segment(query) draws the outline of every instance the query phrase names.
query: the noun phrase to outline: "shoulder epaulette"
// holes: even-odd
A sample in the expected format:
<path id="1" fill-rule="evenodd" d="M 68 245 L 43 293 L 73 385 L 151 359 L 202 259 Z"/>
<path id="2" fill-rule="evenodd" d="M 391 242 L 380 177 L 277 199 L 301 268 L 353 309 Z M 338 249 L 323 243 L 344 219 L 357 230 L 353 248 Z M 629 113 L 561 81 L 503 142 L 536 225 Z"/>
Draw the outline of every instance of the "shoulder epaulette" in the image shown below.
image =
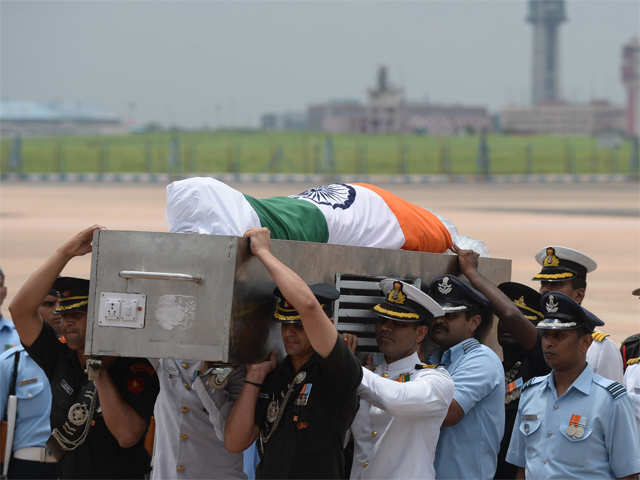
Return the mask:
<path id="1" fill-rule="evenodd" d="M 438 367 L 440 365 L 438 364 L 415 364 L 415 369 L 417 370 L 430 369 L 434 369 Z"/>
<path id="2" fill-rule="evenodd" d="M 19 351 L 23 351 L 24 347 L 20 344 L 13 346 L 2 352 L 0 352 L 0 358 L 4 359 L 5 358 L 12 356 L 17 352 Z"/>
<path id="3" fill-rule="evenodd" d="M 547 377 L 541 376 L 543 377 L 534 377 L 530 379 L 526 382 L 523 385 L 521 389 L 521 393 L 531 386 L 539 383 L 545 379 Z"/>
<path id="4" fill-rule="evenodd" d="M 602 332 L 594 331 L 592 334 L 593 341 L 594 340 L 598 342 L 602 342 L 610 335 Z"/>
<path id="5" fill-rule="evenodd" d="M 480 348 L 481 344 L 475 339 L 471 339 L 474 341 L 466 341 L 466 342 L 463 346 L 463 350 L 465 354 L 478 348 Z"/>
<path id="6" fill-rule="evenodd" d="M 604 388 L 612 396 L 614 400 L 626 395 L 626 390 L 624 386 L 617 382 L 595 374 L 594 378 L 594 382 Z"/>
<path id="7" fill-rule="evenodd" d="M 637 357 L 633 358 L 627 359 L 626 365 L 629 366 L 631 365 L 640 363 L 640 357 Z"/>

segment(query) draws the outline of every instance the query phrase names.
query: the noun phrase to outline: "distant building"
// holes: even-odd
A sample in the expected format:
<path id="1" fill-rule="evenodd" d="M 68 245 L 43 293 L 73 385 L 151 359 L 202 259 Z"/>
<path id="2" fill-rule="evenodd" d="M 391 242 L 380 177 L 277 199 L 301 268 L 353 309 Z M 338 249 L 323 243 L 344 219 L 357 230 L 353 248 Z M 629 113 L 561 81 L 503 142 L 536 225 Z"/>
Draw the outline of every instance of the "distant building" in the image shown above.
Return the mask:
<path id="1" fill-rule="evenodd" d="M 337 100 L 322 104 L 310 105 L 307 109 L 308 126 L 309 130 L 334 133 L 347 132 L 364 133 L 366 130 L 366 107 L 358 101 L 350 100 Z"/>
<path id="2" fill-rule="evenodd" d="M 553 104 L 539 105 L 532 107 L 507 107 L 502 110 L 500 116 L 501 129 L 506 133 L 519 134 L 547 134 L 570 135 L 596 135 L 607 132 L 625 132 L 626 109 L 624 107 L 612 105 L 608 101 L 598 100 L 587 104 Z"/>
<path id="3" fill-rule="evenodd" d="M 310 130 L 338 133 L 371 133 L 376 134 L 399 133 L 426 133 L 436 135 L 450 135 L 491 130 L 492 121 L 486 107 L 480 106 L 434 104 L 423 102 L 411 102 L 406 100 L 404 90 L 389 84 L 386 66 L 378 69 L 376 86 L 368 90 L 368 99 L 365 105 L 355 101 L 339 101 L 310 105 L 307 110 L 308 126 Z"/>
<path id="4" fill-rule="evenodd" d="M 264 130 L 303 130 L 307 129 L 307 115 L 303 112 L 289 112 L 280 114 L 274 113 L 267 113 L 261 116 L 261 128 Z"/>
<path id="5" fill-rule="evenodd" d="M 0 101 L 0 135 L 5 136 L 49 136 L 74 134 L 79 135 L 97 135 L 126 133 L 127 129 L 118 115 L 97 106 L 78 103 L 47 103 L 23 101 Z"/>

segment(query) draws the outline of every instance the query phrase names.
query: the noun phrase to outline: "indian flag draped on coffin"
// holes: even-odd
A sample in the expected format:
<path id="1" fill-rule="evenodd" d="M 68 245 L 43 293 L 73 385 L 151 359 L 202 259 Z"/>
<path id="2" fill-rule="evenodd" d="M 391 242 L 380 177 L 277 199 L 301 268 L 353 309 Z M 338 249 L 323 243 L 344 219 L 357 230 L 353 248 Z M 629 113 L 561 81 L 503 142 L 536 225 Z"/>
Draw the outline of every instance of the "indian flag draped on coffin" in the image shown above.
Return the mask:
<path id="1" fill-rule="evenodd" d="M 171 232 L 231 235 L 242 236 L 247 229 L 253 226 L 262 226 L 270 229 L 272 238 L 384 248 L 413 250 L 437 253 L 445 252 L 455 243 L 464 248 L 472 248 L 482 254 L 487 254 L 486 248 L 482 242 L 459 235 L 454 225 L 436 214 L 404 200 L 381 188 L 367 184 L 334 184 L 315 187 L 296 195 L 257 199 L 242 193 L 215 179 L 206 177 L 198 177 L 174 182 L 167 186 L 167 221 Z"/>

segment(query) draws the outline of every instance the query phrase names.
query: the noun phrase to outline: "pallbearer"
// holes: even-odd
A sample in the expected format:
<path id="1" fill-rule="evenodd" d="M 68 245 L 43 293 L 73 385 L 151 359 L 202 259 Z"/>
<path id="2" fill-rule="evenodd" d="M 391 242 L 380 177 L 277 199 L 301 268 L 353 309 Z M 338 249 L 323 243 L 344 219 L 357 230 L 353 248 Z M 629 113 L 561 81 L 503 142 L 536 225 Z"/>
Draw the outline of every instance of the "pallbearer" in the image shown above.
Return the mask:
<path id="1" fill-rule="evenodd" d="M 89 288 L 89 280 L 71 277 L 56 278 L 71 259 L 90 252 L 93 232 L 100 227 L 93 226 L 78 233 L 63 245 L 37 270 L 33 273 L 15 296 L 9 308 L 25 349 L 44 371 L 51 385 L 52 396 L 51 423 L 52 433 L 42 457 L 53 455 L 57 460 L 59 478 L 144 478 L 149 469 L 149 456 L 144 447 L 144 439 L 158 391 L 158 379 L 148 361 L 143 359 L 103 357 L 102 368 L 96 369 L 94 380 L 90 380 L 85 372 L 88 357 L 84 354 Z M 38 309 L 47 292 L 54 286 L 61 294 L 58 306 L 66 342 L 62 344 L 53 328 L 41 318 Z"/>
<path id="2" fill-rule="evenodd" d="M 244 386 L 230 413 L 225 430 L 225 447 L 232 452 L 241 452 L 257 439 L 262 458 L 256 472 L 256 478 L 341 478 L 345 476 L 343 445 L 346 432 L 353 419 L 357 408 L 356 391 L 362 377 L 362 367 L 327 315 L 339 293 L 334 287 L 324 284 L 308 286 L 299 276 L 270 253 L 269 230 L 265 228 L 250 228 L 244 236 L 250 239 L 251 252 L 262 262 L 278 287 L 276 291 L 277 303 L 273 316 L 281 325 L 283 342 L 288 355 L 278 367 L 273 352 L 268 361 L 248 366 Z"/>
<path id="3" fill-rule="evenodd" d="M 380 287 L 386 298 L 384 302 L 375 306 L 374 310 L 378 318 L 376 325 L 376 341 L 386 361 L 373 372 L 365 368 L 361 386 L 358 390 L 360 397 L 360 407 L 352 426 L 355 443 L 355 447 L 351 479 L 405 479 L 410 478 L 435 479 L 434 458 L 441 425 L 447 413 L 453 394 L 453 381 L 445 369 L 436 365 L 428 365 L 421 363 L 416 351 L 427 333 L 427 323 L 435 317 L 443 316 L 444 312 L 434 300 L 414 286 L 391 278 L 381 280 Z"/>

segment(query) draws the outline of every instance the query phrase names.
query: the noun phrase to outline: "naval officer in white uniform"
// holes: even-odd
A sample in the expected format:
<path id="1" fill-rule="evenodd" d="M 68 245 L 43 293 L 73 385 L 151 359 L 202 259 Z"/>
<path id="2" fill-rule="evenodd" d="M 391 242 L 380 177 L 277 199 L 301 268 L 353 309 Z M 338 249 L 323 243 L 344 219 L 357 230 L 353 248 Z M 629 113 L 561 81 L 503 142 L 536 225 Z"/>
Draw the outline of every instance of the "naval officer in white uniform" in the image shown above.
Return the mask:
<path id="1" fill-rule="evenodd" d="M 567 247 L 555 245 L 549 245 L 538 252 L 535 256 L 536 261 L 543 267 L 532 279 L 542 282 L 539 291 L 542 295 L 553 291 L 562 293 L 573 299 L 577 303 L 581 305 L 586 293 L 586 275 L 597 268 L 596 262 L 589 256 L 579 251 Z M 623 363 L 617 344 L 609 338 L 609 335 L 595 330 L 592 335 L 593 341 L 587 352 L 587 362 L 595 373 L 620 383 L 623 383 Z"/>
<path id="2" fill-rule="evenodd" d="M 376 337 L 379 349 L 384 354 L 385 362 L 373 372 L 363 367 L 363 378 L 358 392 L 360 396 L 360 407 L 352 425 L 354 441 L 354 454 L 351 479 L 413 479 L 435 479 L 434 457 L 442 423 L 446 415 L 453 395 L 454 387 L 452 379 L 444 368 L 421 363 L 416 352 L 427 332 L 427 320 L 444 315 L 442 308 L 426 294 L 409 284 L 388 278 L 381 281 L 380 286 L 386 297 L 384 302 L 375 306 L 374 310 L 378 318 L 376 325 Z"/>

